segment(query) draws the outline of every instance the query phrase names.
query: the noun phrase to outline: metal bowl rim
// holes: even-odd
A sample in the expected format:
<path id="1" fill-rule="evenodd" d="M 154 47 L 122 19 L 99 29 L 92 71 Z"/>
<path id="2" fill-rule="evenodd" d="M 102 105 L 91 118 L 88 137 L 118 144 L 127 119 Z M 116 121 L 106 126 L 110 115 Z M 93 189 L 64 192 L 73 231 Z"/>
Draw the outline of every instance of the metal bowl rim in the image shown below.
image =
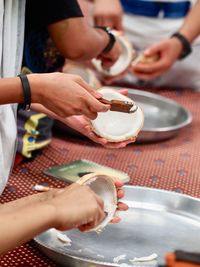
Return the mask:
<path id="1" fill-rule="evenodd" d="M 177 102 L 173 100 L 163 96 L 154 93 L 143 91 L 145 90 L 140 90 L 132 88 L 124 87 L 119 87 L 109 86 L 109 88 L 120 90 L 125 89 L 127 89 L 129 94 L 131 94 L 133 91 L 133 96 L 135 92 L 136 96 L 137 95 L 149 97 L 149 98 L 158 100 L 162 102 L 168 103 L 174 106 L 178 107 L 184 111 L 187 117 L 187 118 L 184 122 L 180 123 L 175 126 L 171 126 L 159 128 L 147 128 L 143 127 L 142 130 L 144 132 L 169 132 L 181 129 L 181 128 L 185 127 L 191 123 L 192 121 L 192 115 L 190 111 L 189 111 L 183 106 Z"/>

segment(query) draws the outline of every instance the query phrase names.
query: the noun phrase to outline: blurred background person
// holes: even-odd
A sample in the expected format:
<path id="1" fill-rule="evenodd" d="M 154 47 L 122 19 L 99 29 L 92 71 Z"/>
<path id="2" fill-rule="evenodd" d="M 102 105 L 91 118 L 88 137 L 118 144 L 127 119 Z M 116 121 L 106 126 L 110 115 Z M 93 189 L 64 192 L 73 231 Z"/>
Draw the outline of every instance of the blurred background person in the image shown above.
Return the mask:
<path id="1" fill-rule="evenodd" d="M 127 77 L 128 82 L 146 86 L 167 87 L 182 87 L 200 90 L 200 68 L 198 63 L 200 60 L 200 37 L 193 41 L 197 36 L 193 37 L 193 32 L 199 25 L 198 21 L 199 1 L 193 0 L 148 1 L 146 0 L 109 0 L 109 2 L 105 0 L 94 0 L 93 14 L 95 24 L 113 27 L 118 30 L 123 30 L 132 43 L 135 50 L 139 53 L 145 51 L 146 55 L 150 56 L 158 53 L 161 56 L 157 63 L 151 64 L 141 64 L 133 65 L 132 70 L 133 75 Z M 171 38 L 172 34 L 179 32 L 182 35 L 177 35 Z M 189 53 L 189 47 L 192 42 L 192 53 Z M 122 14 L 122 7 L 124 11 L 124 17 Z M 195 9 L 192 8 L 196 2 Z M 193 13 L 190 13 L 191 8 Z M 186 18 L 189 14 L 189 19 Z M 179 60 L 180 56 L 182 60 Z"/>

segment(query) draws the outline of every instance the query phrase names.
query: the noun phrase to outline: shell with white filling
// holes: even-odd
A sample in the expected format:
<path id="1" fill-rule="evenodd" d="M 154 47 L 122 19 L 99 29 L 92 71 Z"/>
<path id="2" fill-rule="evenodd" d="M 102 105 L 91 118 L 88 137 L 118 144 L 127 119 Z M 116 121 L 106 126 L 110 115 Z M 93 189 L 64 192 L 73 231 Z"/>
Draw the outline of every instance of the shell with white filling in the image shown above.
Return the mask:
<path id="1" fill-rule="evenodd" d="M 136 112 L 132 113 L 128 113 L 112 111 L 103 112 L 99 113 L 96 119 L 91 121 L 92 129 L 97 135 L 102 137 L 106 139 L 111 142 L 119 142 L 131 139 L 135 139 L 143 126 L 144 120 L 144 116 L 142 111 L 140 107 L 138 107 Z M 105 99 L 109 100 L 113 100 L 113 99 L 131 102 L 133 103 L 135 102 L 131 99 L 108 87 L 102 87 L 98 92 L 102 94 Z"/>
<path id="2" fill-rule="evenodd" d="M 96 59 L 93 59 L 92 62 L 95 67 L 97 71 L 105 76 L 110 77 L 114 77 L 119 75 L 126 71 L 131 64 L 131 63 L 133 59 L 134 52 L 132 46 L 132 45 L 129 41 L 125 36 L 116 36 L 116 38 L 118 41 L 121 47 L 121 53 L 118 59 L 114 64 L 113 66 L 112 66 L 108 69 L 104 69 L 101 64 L 101 61 Z M 116 34 L 115 31 L 114 34 Z"/>

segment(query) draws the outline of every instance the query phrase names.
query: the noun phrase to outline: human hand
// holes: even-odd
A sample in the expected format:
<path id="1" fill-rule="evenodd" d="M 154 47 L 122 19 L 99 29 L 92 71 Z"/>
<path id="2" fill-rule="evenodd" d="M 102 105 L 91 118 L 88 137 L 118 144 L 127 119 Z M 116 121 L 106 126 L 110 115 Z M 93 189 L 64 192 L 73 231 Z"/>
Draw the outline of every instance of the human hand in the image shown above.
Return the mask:
<path id="1" fill-rule="evenodd" d="M 122 22 L 123 10 L 121 4 L 119 0 L 95 0 L 94 3 L 93 15 L 94 19 L 94 24 L 98 26 L 107 26 L 119 31 L 122 31 L 123 29 Z"/>
<path id="2" fill-rule="evenodd" d="M 114 65 L 116 61 L 117 61 L 119 57 L 122 52 L 122 49 L 120 44 L 118 40 L 117 39 L 113 47 L 110 51 L 110 52 L 106 53 L 102 53 L 96 58 L 101 60 L 102 67 L 105 69 L 108 69 Z"/>
<path id="3" fill-rule="evenodd" d="M 136 139 L 134 138 L 126 141 L 118 142 L 110 142 L 106 139 L 95 134 L 92 130 L 90 121 L 87 117 L 83 116 L 72 116 L 61 121 L 66 124 L 75 130 L 86 136 L 90 139 L 96 143 L 100 144 L 105 147 L 108 148 L 116 149 L 118 148 L 122 148 L 126 146 L 130 143 L 131 143 L 135 142 Z M 128 94 L 128 90 L 126 89 L 124 89 L 120 91 L 121 94 L 126 95 Z"/>
<path id="4" fill-rule="evenodd" d="M 97 92 L 90 86 L 81 78 L 79 76 L 75 75 L 60 73 L 52 73 L 48 74 L 35 74 L 27 75 L 30 83 L 32 96 L 32 102 L 41 104 L 61 118 L 64 118 L 73 115 L 78 115 L 82 114 L 91 119 L 95 119 L 97 115 L 97 112 L 104 112 L 109 110 L 109 105 L 102 104 L 97 99 L 102 96 Z"/>
<path id="5" fill-rule="evenodd" d="M 154 56 L 159 53 L 159 58 L 156 62 L 148 64 L 132 64 L 131 69 L 132 73 L 140 79 L 148 81 L 153 79 L 159 76 L 165 72 L 172 67 L 172 66 L 178 58 L 181 52 L 182 48 L 182 46 L 180 42 L 177 38 L 171 38 L 166 40 L 152 46 L 146 50 L 145 49 L 144 55 L 147 56 Z"/>
<path id="6" fill-rule="evenodd" d="M 117 190 L 117 195 L 118 199 L 119 199 L 123 198 L 125 194 L 123 188 L 123 182 L 120 180 L 116 180 L 115 183 Z M 128 206 L 128 205 L 124 203 L 119 201 L 117 205 L 117 210 L 120 211 L 127 211 L 129 207 Z M 121 221 L 119 220 L 121 220 L 119 216 L 115 216 L 112 220 L 111 223 L 117 223 Z"/>
<path id="7" fill-rule="evenodd" d="M 95 227 L 104 219 L 105 215 L 103 207 L 104 207 L 103 202 L 100 197 L 95 194 L 88 186 L 84 185 L 79 185 L 77 182 L 63 189 L 55 190 L 51 190 L 46 194 L 49 194 L 49 199 L 46 200 L 48 205 L 54 206 L 55 210 L 54 223 L 53 227 L 57 229 L 62 231 L 67 230 L 74 228 L 78 228 L 83 231 L 83 225 L 87 225 L 87 230 L 91 229 Z"/>

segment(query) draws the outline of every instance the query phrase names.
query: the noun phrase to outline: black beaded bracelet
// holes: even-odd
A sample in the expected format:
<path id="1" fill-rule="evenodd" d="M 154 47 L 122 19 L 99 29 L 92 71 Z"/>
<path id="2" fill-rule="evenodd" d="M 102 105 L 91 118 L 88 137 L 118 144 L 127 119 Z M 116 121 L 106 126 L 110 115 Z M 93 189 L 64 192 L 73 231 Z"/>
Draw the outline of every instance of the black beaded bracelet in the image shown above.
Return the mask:
<path id="1" fill-rule="evenodd" d="M 23 74 L 19 74 L 18 77 L 20 78 L 22 85 L 24 100 L 24 102 L 19 105 L 20 108 L 27 111 L 30 111 L 31 101 L 31 90 L 29 82 L 27 76 Z"/>

